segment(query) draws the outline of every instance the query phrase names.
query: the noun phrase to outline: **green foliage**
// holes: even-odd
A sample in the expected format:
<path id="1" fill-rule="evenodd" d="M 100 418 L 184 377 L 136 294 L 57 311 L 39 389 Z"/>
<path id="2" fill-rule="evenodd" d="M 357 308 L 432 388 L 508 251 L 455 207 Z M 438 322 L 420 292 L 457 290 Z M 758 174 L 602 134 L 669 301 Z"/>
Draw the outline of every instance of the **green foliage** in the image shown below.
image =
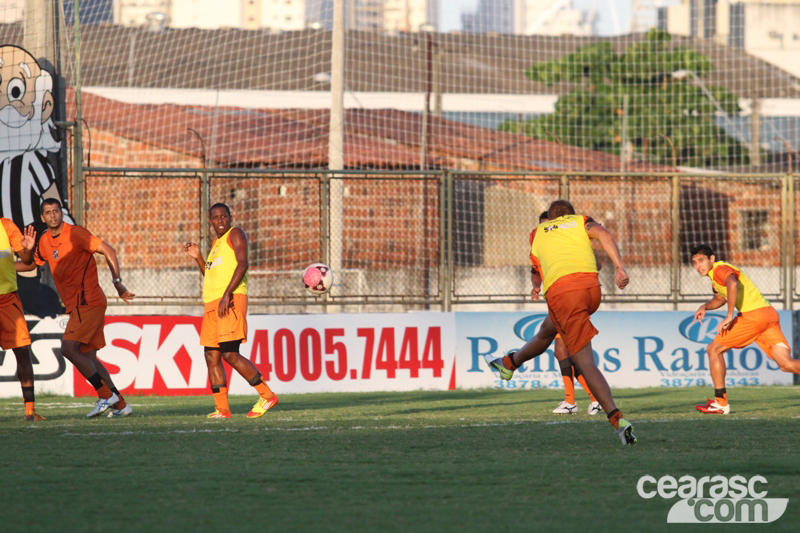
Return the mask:
<path id="1" fill-rule="evenodd" d="M 617 54 L 609 43 L 597 43 L 585 46 L 559 59 L 538 63 L 525 70 L 529 79 L 550 85 L 565 82 L 580 85 L 558 99 L 554 113 L 525 121 L 507 120 L 500 125 L 500 130 L 521 133 L 543 139 L 557 138 L 565 144 L 616 154 L 622 154 L 624 135 L 633 148 L 634 158 L 671 165 L 673 161 L 673 152 L 664 135 L 674 143 L 678 165 L 705 167 L 748 164 L 746 147 L 713 121 L 718 109 L 689 72 L 694 72 L 699 78 L 713 70 L 708 58 L 690 49 L 672 46 L 670 34 L 659 30 L 650 30 L 644 41 L 631 44 L 623 54 Z M 739 113 L 738 97 L 723 88 L 709 87 L 709 91 L 726 115 L 735 116 Z M 677 79 L 671 74 L 685 70 L 683 79 Z M 627 133 L 623 131 L 627 114 Z"/>

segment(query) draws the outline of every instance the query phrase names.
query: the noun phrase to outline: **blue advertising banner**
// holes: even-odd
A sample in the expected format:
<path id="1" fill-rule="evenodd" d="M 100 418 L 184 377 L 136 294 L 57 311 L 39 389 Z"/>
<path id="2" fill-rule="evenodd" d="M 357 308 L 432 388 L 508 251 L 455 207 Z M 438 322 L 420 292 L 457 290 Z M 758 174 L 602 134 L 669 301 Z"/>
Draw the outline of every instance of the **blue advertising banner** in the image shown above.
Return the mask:
<path id="1" fill-rule="evenodd" d="M 592 341 L 595 360 L 612 387 L 665 387 L 712 386 L 705 347 L 715 337 L 717 325 L 725 318 L 723 313 L 708 312 L 703 322 L 693 322 L 693 312 L 596 312 L 591 320 L 600 333 Z M 493 387 L 507 389 L 564 388 L 559 366 L 551 348 L 516 371 L 512 380 L 504 381 L 485 364 L 484 354 L 503 355 L 506 351 L 520 347 L 535 334 L 546 316 L 546 312 L 498 312 L 480 313 L 458 312 L 456 316 L 457 350 L 457 385 L 461 388 Z M 755 343 L 744 348 L 731 350 L 725 354 L 727 369 L 725 386 L 788 385 L 793 384 L 793 375 L 779 370 L 777 365 Z M 791 346 L 793 336 L 792 311 L 779 311 L 782 330 Z"/>

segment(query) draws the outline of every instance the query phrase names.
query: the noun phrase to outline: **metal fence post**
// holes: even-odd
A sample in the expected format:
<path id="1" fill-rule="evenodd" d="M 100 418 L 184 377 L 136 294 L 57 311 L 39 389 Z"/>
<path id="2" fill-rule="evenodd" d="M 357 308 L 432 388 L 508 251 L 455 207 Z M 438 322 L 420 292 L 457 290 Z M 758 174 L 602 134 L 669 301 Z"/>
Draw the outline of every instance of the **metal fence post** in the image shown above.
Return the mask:
<path id="1" fill-rule="evenodd" d="M 201 240 L 202 246 L 209 246 L 209 218 L 208 220 L 210 205 L 210 179 L 207 171 L 204 169 L 201 173 L 201 225 Z"/>
<path id="2" fill-rule="evenodd" d="M 673 175 L 671 179 L 672 181 L 672 229 L 671 248 L 672 252 L 671 265 L 671 290 L 673 306 L 677 311 L 680 289 L 680 268 L 681 264 L 680 249 L 680 184 L 678 175 Z"/>
<path id="3" fill-rule="evenodd" d="M 455 267 L 453 250 L 454 242 L 453 222 L 454 218 L 454 203 L 453 199 L 454 183 L 454 175 L 448 171 L 445 175 L 446 205 L 446 238 L 447 248 L 446 253 L 445 284 L 445 303 L 444 310 L 450 312 L 452 307 L 452 299 L 454 288 L 454 271 Z"/>
<path id="4" fill-rule="evenodd" d="M 785 309 L 793 310 L 793 304 L 795 288 L 794 284 L 795 278 L 795 208 L 794 196 L 795 191 L 793 174 L 791 169 L 785 178 L 787 183 L 785 188 L 787 191 L 786 208 L 787 218 L 785 226 L 785 282 L 786 288 L 785 305 Z"/>

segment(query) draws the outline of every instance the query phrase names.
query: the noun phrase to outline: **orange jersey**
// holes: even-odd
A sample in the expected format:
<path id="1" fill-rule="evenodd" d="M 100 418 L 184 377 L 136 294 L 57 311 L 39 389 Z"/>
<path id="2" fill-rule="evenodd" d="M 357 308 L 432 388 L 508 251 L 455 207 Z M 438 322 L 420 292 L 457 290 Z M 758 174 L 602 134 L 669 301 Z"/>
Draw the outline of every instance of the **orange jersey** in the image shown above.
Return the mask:
<path id="1" fill-rule="evenodd" d="M 587 274 L 596 280 L 597 274 L 597 263 L 585 225 L 593 219 L 583 215 L 566 215 L 541 223 L 532 233 L 530 238 L 531 244 L 530 256 L 533 267 L 539 272 L 543 279 L 543 286 L 542 295 L 546 296 L 547 292 L 554 283 L 562 278 L 576 274 L 581 274 L 580 278 L 584 278 Z M 585 288 L 585 283 L 580 282 L 578 288 Z M 600 283 L 595 281 L 592 286 Z"/>
<path id="2" fill-rule="evenodd" d="M 736 309 L 743 313 L 766 307 L 772 306 L 763 296 L 746 274 L 736 267 L 726 262 L 718 261 L 713 264 L 712 268 L 707 275 L 711 278 L 714 291 L 727 299 L 728 293 L 726 282 L 727 277 L 732 274 L 737 278 L 737 300 L 735 304 Z"/>
<path id="3" fill-rule="evenodd" d="M 0 222 L 5 233 L 0 233 L 0 294 L 8 294 L 17 291 L 17 276 L 14 261 L 14 253 L 19 253 L 24 249 L 21 243 L 22 235 L 14 222 L 6 218 L 0 218 Z"/>
<path id="4" fill-rule="evenodd" d="M 49 264 L 60 297 L 68 314 L 77 306 L 107 306 L 106 296 L 99 286 L 97 268 L 93 255 L 101 245 L 102 240 L 80 226 L 64 223 L 60 234 L 55 238 L 48 229 L 41 237 L 33 259 L 39 265 Z"/>

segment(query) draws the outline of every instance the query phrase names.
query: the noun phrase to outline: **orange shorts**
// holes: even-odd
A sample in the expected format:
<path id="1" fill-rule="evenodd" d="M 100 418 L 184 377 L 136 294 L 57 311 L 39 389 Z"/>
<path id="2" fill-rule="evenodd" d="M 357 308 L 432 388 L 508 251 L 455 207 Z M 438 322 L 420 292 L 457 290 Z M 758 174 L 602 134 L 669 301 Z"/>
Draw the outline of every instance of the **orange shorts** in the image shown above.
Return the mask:
<path id="1" fill-rule="evenodd" d="M 573 355 L 586 345 L 598 332 L 591 322 L 589 317 L 598 309 L 601 299 L 601 289 L 599 285 L 587 288 L 561 292 L 547 299 L 548 310 L 552 321 L 558 332 L 564 340 L 569 354 Z"/>
<path id="2" fill-rule="evenodd" d="M 21 303 L 17 292 L 0 295 L 0 347 L 4 350 L 12 349 L 31 345 L 31 340 Z"/>
<path id="3" fill-rule="evenodd" d="M 203 347 L 218 348 L 221 342 L 239 341 L 246 342 L 247 334 L 247 323 L 246 319 L 248 298 L 245 294 L 234 294 L 229 312 L 225 317 L 219 318 L 218 313 L 219 299 L 204 304 L 204 313 L 200 335 L 200 342 Z"/>
<path id="4" fill-rule="evenodd" d="M 752 343 L 756 342 L 768 356 L 772 357 L 772 347 L 781 343 L 788 347 L 788 343 L 780 328 L 779 316 L 774 307 L 770 306 L 739 314 L 734 320 L 732 327 L 727 331 L 717 335 L 713 341 L 727 348 L 742 348 Z"/>
<path id="5" fill-rule="evenodd" d="M 63 338 L 65 340 L 77 341 L 81 343 L 80 350 L 83 352 L 89 352 L 93 350 L 99 350 L 105 346 L 104 327 L 106 306 L 78 306 L 70 312 L 68 321 Z"/>

